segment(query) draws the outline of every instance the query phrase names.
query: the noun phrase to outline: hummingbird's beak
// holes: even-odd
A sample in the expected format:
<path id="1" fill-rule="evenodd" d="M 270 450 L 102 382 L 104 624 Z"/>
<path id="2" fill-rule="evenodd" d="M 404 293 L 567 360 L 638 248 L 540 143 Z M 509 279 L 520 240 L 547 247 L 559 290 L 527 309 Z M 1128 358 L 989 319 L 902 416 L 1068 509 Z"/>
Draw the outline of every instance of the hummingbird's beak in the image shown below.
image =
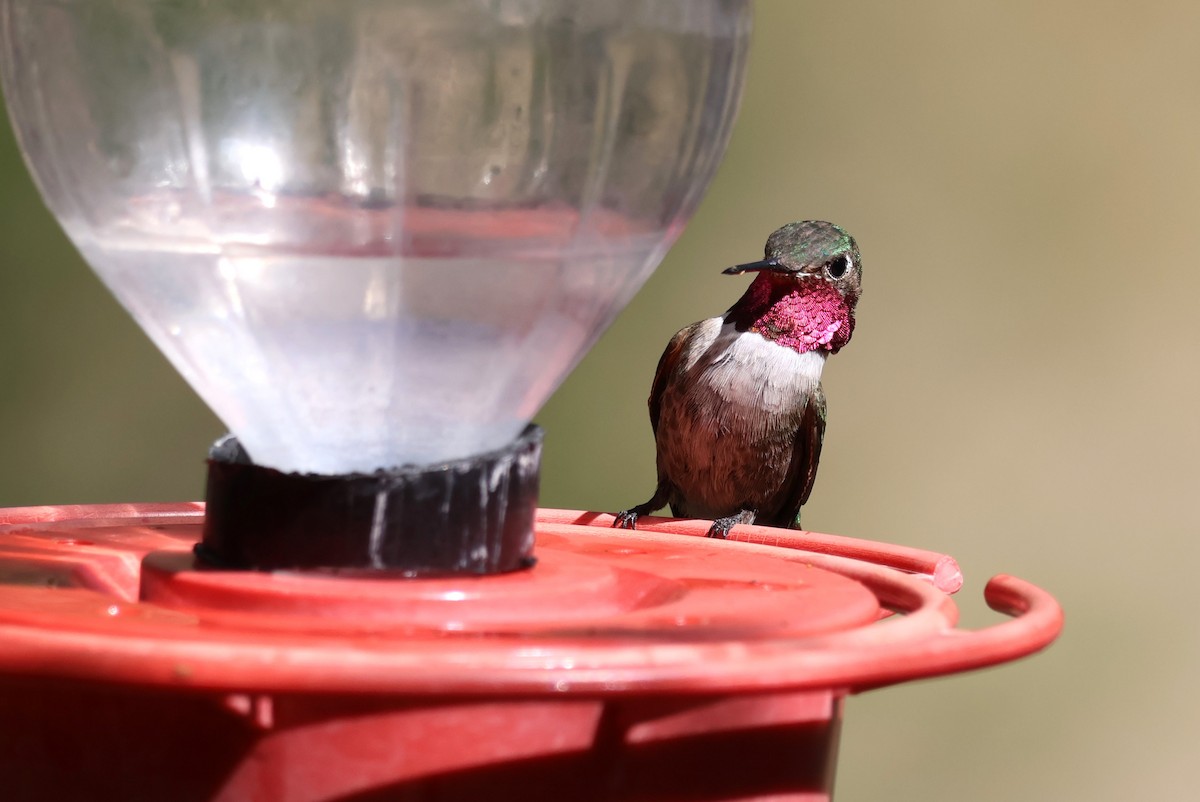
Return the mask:
<path id="1" fill-rule="evenodd" d="M 741 264 L 730 267 L 722 271 L 724 275 L 736 275 L 748 272 L 775 271 L 786 270 L 779 262 L 773 259 L 765 259 L 759 261 Z"/>

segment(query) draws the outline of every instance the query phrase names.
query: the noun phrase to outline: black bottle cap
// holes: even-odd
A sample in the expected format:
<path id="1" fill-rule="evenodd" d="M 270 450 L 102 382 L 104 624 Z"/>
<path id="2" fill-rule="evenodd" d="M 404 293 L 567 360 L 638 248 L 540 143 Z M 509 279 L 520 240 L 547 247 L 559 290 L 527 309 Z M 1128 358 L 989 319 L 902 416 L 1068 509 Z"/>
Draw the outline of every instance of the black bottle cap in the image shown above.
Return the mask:
<path id="1" fill-rule="evenodd" d="M 215 443 L 208 460 L 207 508 L 202 541 L 195 550 L 207 565 L 228 569 L 389 571 L 411 576 L 483 575 L 508 572 L 531 566 L 543 430 L 531 424 L 508 448 L 431 466 L 408 466 L 366 474 L 327 475 L 288 473 L 255 464 L 231 435 Z"/>

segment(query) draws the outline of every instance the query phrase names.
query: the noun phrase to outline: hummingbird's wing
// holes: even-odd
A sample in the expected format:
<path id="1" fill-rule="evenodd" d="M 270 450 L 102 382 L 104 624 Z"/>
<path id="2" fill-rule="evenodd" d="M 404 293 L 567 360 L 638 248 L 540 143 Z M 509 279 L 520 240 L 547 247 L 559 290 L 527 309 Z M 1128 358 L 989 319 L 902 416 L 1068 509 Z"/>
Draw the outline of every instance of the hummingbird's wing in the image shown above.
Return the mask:
<path id="1" fill-rule="evenodd" d="M 789 474 L 785 482 L 785 514 L 779 516 L 781 524 L 796 528 L 800 528 L 800 513 L 802 505 L 808 501 L 816 477 L 826 423 L 826 399 L 819 383 L 803 412 L 793 447 L 793 457 L 789 465 Z"/>
<path id="2" fill-rule="evenodd" d="M 686 327 L 675 334 L 669 342 L 660 358 L 653 381 L 648 402 L 650 419 L 653 431 L 657 434 L 658 423 L 660 418 L 662 395 L 669 379 L 674 373 L 685 343 L 691 333 L 700 323 L 696 323 Z"/>

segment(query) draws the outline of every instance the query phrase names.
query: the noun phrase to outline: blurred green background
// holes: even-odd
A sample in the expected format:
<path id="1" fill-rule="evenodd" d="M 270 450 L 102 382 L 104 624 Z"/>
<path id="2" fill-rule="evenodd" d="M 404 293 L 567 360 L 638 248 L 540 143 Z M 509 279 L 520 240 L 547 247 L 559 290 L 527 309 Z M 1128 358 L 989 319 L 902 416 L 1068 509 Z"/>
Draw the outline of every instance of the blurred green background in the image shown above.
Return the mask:
<path id="1" fill-rule="evenodd" d="M 868 693 L 849 701 L 837 786 L 840 800 L 1194 800 L 1200 773 L 1200 645 L 1189 596 L 1200 559 L 1200 376 L 1195 359 L 1200 348 L 1200 5 L 1186 0 L 967 3 L 933 0 L 906 3 L 760 2 L 743 109 L 727 157 L 698 214 L 655 276 L 538 417 L 548 431 L 543 504 L 612 511 L 645 500 L 653 484 L 653 449 L 644 401 L 660 349 L 679 326 L 724 311 L 746 282 L 718 274 L 721 267 L 758 257 L 766 234 L 788 220 L 820 216 L 853 231 L 864 252 L 865 286 L 854 342 L 825 371 L 830 418 L 822 469 L 804 521 L 812 529 L 910 544 L 954 554 L 968 577 L 960 602 L 968 626 L 996 621 L 978 599 L 989 575 L 1009 571 L 1051 589 L 1067 608 L 1067 631 L 1049 653 L 1000 669 Z M 204 450 L 222 429 L 81 263 L 42 207 L 4 125 L 0 130 L 0 427 L 0 505 L 194 499 L 202 495 Z"/>

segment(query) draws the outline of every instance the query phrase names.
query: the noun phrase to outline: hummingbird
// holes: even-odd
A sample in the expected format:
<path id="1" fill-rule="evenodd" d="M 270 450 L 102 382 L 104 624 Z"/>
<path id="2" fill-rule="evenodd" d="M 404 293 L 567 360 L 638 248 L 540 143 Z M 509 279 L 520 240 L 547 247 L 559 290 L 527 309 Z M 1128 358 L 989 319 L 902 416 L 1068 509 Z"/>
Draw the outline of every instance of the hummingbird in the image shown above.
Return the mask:
<path id="1" fill-rule="evenodd" d="M 708 537 L 726 538 L 735 524 L 754 524 L 800 528 L 800 510 L 809 498 L 816 474 L 826 425 L 826 402 L 820 379 L 826 359 L 851 340 L 861 288 L 862 265 L 858 245 L 848 232 L 833 223 L 813 220 L 789 223 L 770 234 L 762 260 L 728 267 L 724 275 L 758 274 L 739 300 L 723 315 L 696 322 L 673 335 L 659 361 L 648 401 L 657 454 L 657 486 L 650 500 L 617 514 L 613 527 L 635 529 L 638 519 L 669 504 L 674 516 L 711 519 Z"/>

